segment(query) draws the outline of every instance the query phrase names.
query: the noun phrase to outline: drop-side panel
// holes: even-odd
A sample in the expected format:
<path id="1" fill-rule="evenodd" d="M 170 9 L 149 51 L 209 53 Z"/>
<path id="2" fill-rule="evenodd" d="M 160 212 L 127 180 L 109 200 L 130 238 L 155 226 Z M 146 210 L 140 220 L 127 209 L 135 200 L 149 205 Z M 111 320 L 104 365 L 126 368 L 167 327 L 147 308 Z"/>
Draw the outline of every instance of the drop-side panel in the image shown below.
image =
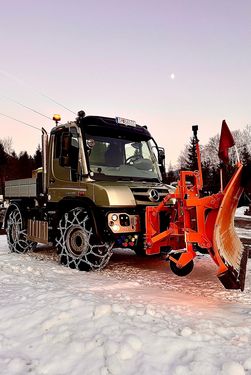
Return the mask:
<path id="1" fill-rule="evenodd" d="M 37 189 L 36 178 L 28 178 L 26 179 L 20 179 L 8 181 L 5 182 L 5 198 L 10 198 L 29 197 L 36 197 L 37 193 Z"/>

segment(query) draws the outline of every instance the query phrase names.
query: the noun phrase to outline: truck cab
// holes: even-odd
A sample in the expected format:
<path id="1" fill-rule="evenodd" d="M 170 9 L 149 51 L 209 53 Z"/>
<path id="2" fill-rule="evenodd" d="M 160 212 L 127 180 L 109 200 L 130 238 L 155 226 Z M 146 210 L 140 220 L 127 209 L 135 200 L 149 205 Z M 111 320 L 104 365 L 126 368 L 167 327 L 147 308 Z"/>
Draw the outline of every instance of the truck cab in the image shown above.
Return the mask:
<path id="1" fill-rule="evenodd" d="M 81 110 L 76 120 L 65 124 L 57 124 L 51 131 L 50 138 L 47 147 L 47 140 L 43 140 L 43 164 L 42 173 L 38 173 L 35 180 L 36 188 L 29 188 L 26 193 L 22 190 L 22 195 L 15 193 L 19 190 L 13 188 L 12 182 L 8 182 L 6 189 L 8 197 L 12 202 L 11 208 L 17 207 L 27 231 L 27 241 L 35 242 L 54 243 L 58 249 L 62 263 L 72 267 L 80 269 L 101 268 L 109 257 L 103 254 L 110 254 L 113 247 L 133 248 L 137 253 L 144 253 L 145 210 L 146 206 L 158 204 L 169 191 L 168 186 L 163 183 L 164 169 L 164 152 L 158 146 L 145 126 L 140 126 L 133 121 L 118 117 L 114 118 L 95 116 L 86 116 Z M 9 230 L 6 223 L 10 238 L 9 242 L 13 243 L 13 225 Z M 11 215 L 12 209 L 9 209 L 7 217 Z"/>
<path id="2" fill-rule="evenodd" d="M 143 223 L 140 223 L 139 215 L 143 210 L 145 205 L 157 204 L 168 192 L 168 188 L 162 183 L 163 159 L 156 144 L 146 127 L 137 125 L 134 121 L 120 118 L 111 118 L 96 116 L 79 117 L 77 121 L 55 127 L 51 133 L 49 154 L 54 156 L 49 158 L 48 193 L 51 202 L 58 202 L 62 200 L 80 197 L 99 208 L 108 213 L 105 221 L 112 233 L 118 233 L 139 231 Z M 131 216 L 123 221 L 123 225 L 119 225 L 119 220 L 114 222 L 110 219 L 119 215 L 126 216 L 125 210 Z M 132 214 L 137 206 L 137 214 Z M 132 225 L 132 222 L 137 222 L 137 225 Z"/>

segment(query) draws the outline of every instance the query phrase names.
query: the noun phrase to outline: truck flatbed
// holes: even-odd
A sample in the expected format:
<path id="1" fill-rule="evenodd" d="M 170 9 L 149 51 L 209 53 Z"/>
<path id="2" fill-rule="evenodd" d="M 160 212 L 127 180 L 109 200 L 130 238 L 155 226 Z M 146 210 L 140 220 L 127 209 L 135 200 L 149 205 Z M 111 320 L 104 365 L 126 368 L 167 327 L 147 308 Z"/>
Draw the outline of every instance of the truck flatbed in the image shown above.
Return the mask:
<path id="1" fill-rule="evenodd" d="M 36 197 L 37 193 L 37 185 L 36 178 L 27 178 L 25 179 L 20 179 L 8 181 L 5 182 L 5 198 L 10 198 L 29 197 Z"/>

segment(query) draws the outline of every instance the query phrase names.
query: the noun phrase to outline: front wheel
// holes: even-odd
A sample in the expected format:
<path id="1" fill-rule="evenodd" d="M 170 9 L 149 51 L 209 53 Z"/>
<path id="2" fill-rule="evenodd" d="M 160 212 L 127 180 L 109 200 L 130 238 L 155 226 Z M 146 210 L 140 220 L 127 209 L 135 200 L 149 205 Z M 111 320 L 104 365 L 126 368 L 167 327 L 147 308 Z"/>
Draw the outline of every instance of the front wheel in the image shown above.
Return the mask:
<path id="1" fill-rule="evenodd" d="M 7 226 L 6 228 L 7 240 L 9 247 L 12 252 L 20 253 L 24 253 L 31 250 L 34 250 L 36 246 L 36 243 L 27 239 L 27 233 L 24 216 L 21 212 L 19 207 L 17 205 L 13 205 L 13 207 L 10 206 L 7 213 L 7 219 L 6 217 Z"/>
<path id="2" fill-rule="evenodd" d="M 191 273 L 193 269 L 194 263 L 192 260 L 183 267 L 182 268 L 178 268 L 175 262 L 171 260 L 170 261 L 170 267 L 173 273 L 181 277 L 186 276 Z M 174 253 L 170 254 L 174 259 L 179 260 L 180 257 L 182 253 Z"/>
<path id="3" fill-rule="evenodd" d="M 77 207 L 65 213 L 59 222 L 58 235 L 56 239 L 56 244 L 60 258 L 61 263 L 69 267 L 83 271 L 96 270 L 104 268 L 107 264 L 112 254 L 112 244 L 103 242 L 101 242 L 95 232 L 92 217 L 85 208 Z"/>

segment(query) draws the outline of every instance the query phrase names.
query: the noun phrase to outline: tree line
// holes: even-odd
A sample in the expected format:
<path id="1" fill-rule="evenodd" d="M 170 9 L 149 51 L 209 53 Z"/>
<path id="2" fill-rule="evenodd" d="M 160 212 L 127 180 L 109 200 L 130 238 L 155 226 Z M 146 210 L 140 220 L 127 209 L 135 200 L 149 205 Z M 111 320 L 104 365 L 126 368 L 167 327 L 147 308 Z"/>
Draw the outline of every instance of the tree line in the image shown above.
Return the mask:
<path id="1" fill-rule="evenodd" d="M 33 156 L 30 155 L 25 151 L 19 153 L 18 156 L 12 147 L 12 141 L 10 137 L 6 139 L 0 139 L 0 194 L 4 194 L 4 187 L 5 181 L 22 178 L 28 178 L 32 176 L 32 171 L 42 166 L 42 157 L 41 148 L 39 144 Z"/>

